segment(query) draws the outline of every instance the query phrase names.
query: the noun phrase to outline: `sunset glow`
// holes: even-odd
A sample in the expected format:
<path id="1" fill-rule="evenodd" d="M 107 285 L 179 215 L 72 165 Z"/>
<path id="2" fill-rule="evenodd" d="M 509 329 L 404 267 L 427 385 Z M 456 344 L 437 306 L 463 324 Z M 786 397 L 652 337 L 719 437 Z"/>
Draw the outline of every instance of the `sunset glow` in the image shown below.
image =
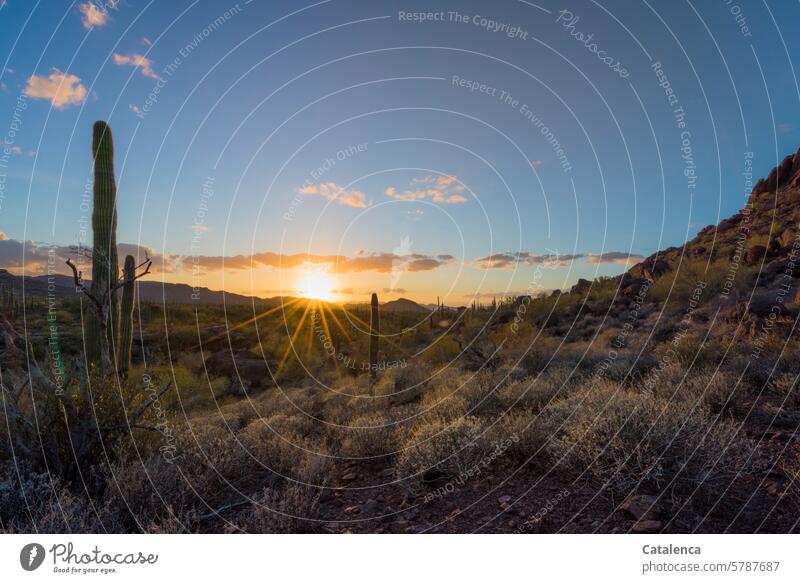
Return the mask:
<path id="1" fill-rule="evenodd" d="M 337 295 L 334 289 L 334 283 L 329 275 L 323 272 L 311 271 L 303 274 L 298 286 L 299 293 L 303 298 L 319 300 L 328 302 L 336 301 Z"/>

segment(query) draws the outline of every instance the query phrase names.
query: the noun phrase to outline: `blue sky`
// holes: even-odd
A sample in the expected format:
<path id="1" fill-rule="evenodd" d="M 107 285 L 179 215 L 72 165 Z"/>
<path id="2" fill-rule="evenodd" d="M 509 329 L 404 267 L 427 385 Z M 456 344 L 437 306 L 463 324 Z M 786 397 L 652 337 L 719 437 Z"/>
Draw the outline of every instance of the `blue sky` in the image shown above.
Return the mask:
<path id="1" fill-rule="evenodd" d="M 2 74 L 0 134 L 7 151 L 0 214 L 4 265 L 19 273 L 23 252 L 27 271 L 41 270 L 42 244 L 70 245 L 78 240 L 86 207 L 81 204 L 91 173 L 91 124 L 106 118 L 115 132 L 120 242 L 150 248 L 166 281 L 187 281 L 190 255 L 199 255 L 202 284 L 262 295 L 296 290 L 303 271 L 326 270 L 350 300 L 377 288 L 428 300 L 439 294 L 461 304 L 468 295 L 566 287 L 578 278 L 622 272 L 624 258 L 679 244 L 705 226 L 736 212 L 745 203 L 747 163 L 757 180 L 800 145 L 800 100 L 794 68 L 799 48 L 793 24 L 800 20 L 797 3 L 582 2 L 370 1 L 289 2 L 279 1 L 70 2 L 7 0 L 0 11 Z M 424 23 L 412 14 L 433 13 Z M 575 260 L 546 261 L 553 254 Z M 676 97 L 669 104 L 666 81 Z M 310 265 L 297 254 L 312 254 Z"/>

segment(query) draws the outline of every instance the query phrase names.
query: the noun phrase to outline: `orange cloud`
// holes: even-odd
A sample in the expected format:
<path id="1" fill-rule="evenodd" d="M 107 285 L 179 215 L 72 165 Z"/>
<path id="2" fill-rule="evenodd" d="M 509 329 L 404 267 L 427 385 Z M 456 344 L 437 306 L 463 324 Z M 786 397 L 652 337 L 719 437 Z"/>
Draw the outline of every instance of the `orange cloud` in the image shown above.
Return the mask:
<path id="1" fill-rule="evenodd" d="M 49 100 L 55 108 L 60 110 L 72 105 L 78 105 L 86 99 L 87 91 L 78 76 L 66 74 L 54 68 L 48 77 L 33 75 L 28 79 L 24 93 L 31 98 Z"/>
<path id="2" fill-rule="evenodd" d="M 113 58 L 114 63 L 120 66 L 128 65 L 139 68 L 143 76 L 158 79 L 158 76 L 152 68 L 152 61 L 148 58 L 136 53 L 125 55 L 114 53 Z"/>
<path id="3" fill-rule="evenodd" d="M 79 11 L 81 12 L 83 25 L 87 30 L 93 27 L 101 27 L 108 23 L 108 12 L 104 9 L 100 8 L 95 2 L 87 1 L 79 5 Z"/>
<path id="4" fill-rule="evenodd" d="M 429 175 L 424 177 L 413 179 L 408 188 L 401 192 L 394 187 L 390 187 L 385 190 L 385 195 L 398 200 L 420 200 L 429 199 L 436 204 L 462 204 L 468 201 L 462 193 L 466 191 L 466 187 L 454 176 L 446 175 L 435 176 Z"/>
<path id="5" fill-rule="evenodd" d="M 346 190 L 339 186 L 333 182 L 327 182 L 313 185 L 297 189 L 299 193 L 307 195 L 317 195 L 336 202 L 337 204 L 359 208 L 365 208 L 370 205 L 366 200 L 366 196 L 363 192 L 355 190 Z"/>

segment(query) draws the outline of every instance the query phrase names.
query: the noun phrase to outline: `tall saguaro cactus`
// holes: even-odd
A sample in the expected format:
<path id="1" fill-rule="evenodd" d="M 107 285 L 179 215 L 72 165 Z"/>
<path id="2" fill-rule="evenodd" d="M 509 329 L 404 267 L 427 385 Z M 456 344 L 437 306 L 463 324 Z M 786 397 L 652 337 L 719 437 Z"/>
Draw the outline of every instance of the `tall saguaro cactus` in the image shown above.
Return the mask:
<path id="1" fill-rule="evenodd" d="M 127 255 L 125 260 L 123 272 L 123 287 L 120 314 L 120 324 L 118 370 L 122 373 L 126 373 L 130 367 L 134 325 L 133 316 L 135 301 L 135 276 L 136 264 L 133 255 Z"/>
<path id="2" fill-rule="evenodd" d="M 377 375 L 377 366 L 379 345 L 380 321 L 378 298 L 377 294 L 373 293 L 371 297 L 370 330 L 369 355 L 370 361 L 370 375 L 373 380 Z"/>
<path id="3" fill-rule="evenodd" d="M 92 274 L 91 293 L 97 298 L 107 298 L 107 307 L 104 326 L 98 320 L 102 315 L 90 312 L 86 336 L 86 346 L 87 358 L 90 363 L 99 364 L 105 369 L 110 363 L 103 363 L 104 351 L 110 356 L 113 343 L 113 336 L 117 328 L 117 302 L 115 285 L 118 279 L 118 264 L 116 238 L 116 187 L 113 158 L 114 152 L 111 128 L 103 121 L 97 121 L 93 127 L 93 137 L 92 150 L 94 162 L 93 207 L 92 223 L 93 231 Z"/>

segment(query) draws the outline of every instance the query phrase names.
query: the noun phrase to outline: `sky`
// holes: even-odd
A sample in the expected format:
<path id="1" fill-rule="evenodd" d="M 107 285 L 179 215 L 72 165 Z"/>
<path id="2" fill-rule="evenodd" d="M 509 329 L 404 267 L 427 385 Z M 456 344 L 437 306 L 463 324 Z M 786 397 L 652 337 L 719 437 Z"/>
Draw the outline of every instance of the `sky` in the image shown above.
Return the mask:
<path id="1" fill-rule="evenodd" d="M 398 297 L 460 305 L 479 299 L 568 288 L 578 279 L 617 274 L 656 250 L 680 244 L 743 207 L 751 185 L 800 145 L 800 95 L 795 68 L 800 46 L 792 24 L 800 21 L 800 4 L 793 2 L 595 2 L 327 0 L 318 2 L 247 0 L 106 1 L 4 0 L 0 12 L 0 267 L 31 275 L 59 271 L 72 246 L 91 241 L 91 124 L 107 119 L 115 136 L 119 251 L 154 258 L 153 279 L 263 296 L 304 294 L 345 301 L 362 301 L 374 290 L 385 300 Z"/>

